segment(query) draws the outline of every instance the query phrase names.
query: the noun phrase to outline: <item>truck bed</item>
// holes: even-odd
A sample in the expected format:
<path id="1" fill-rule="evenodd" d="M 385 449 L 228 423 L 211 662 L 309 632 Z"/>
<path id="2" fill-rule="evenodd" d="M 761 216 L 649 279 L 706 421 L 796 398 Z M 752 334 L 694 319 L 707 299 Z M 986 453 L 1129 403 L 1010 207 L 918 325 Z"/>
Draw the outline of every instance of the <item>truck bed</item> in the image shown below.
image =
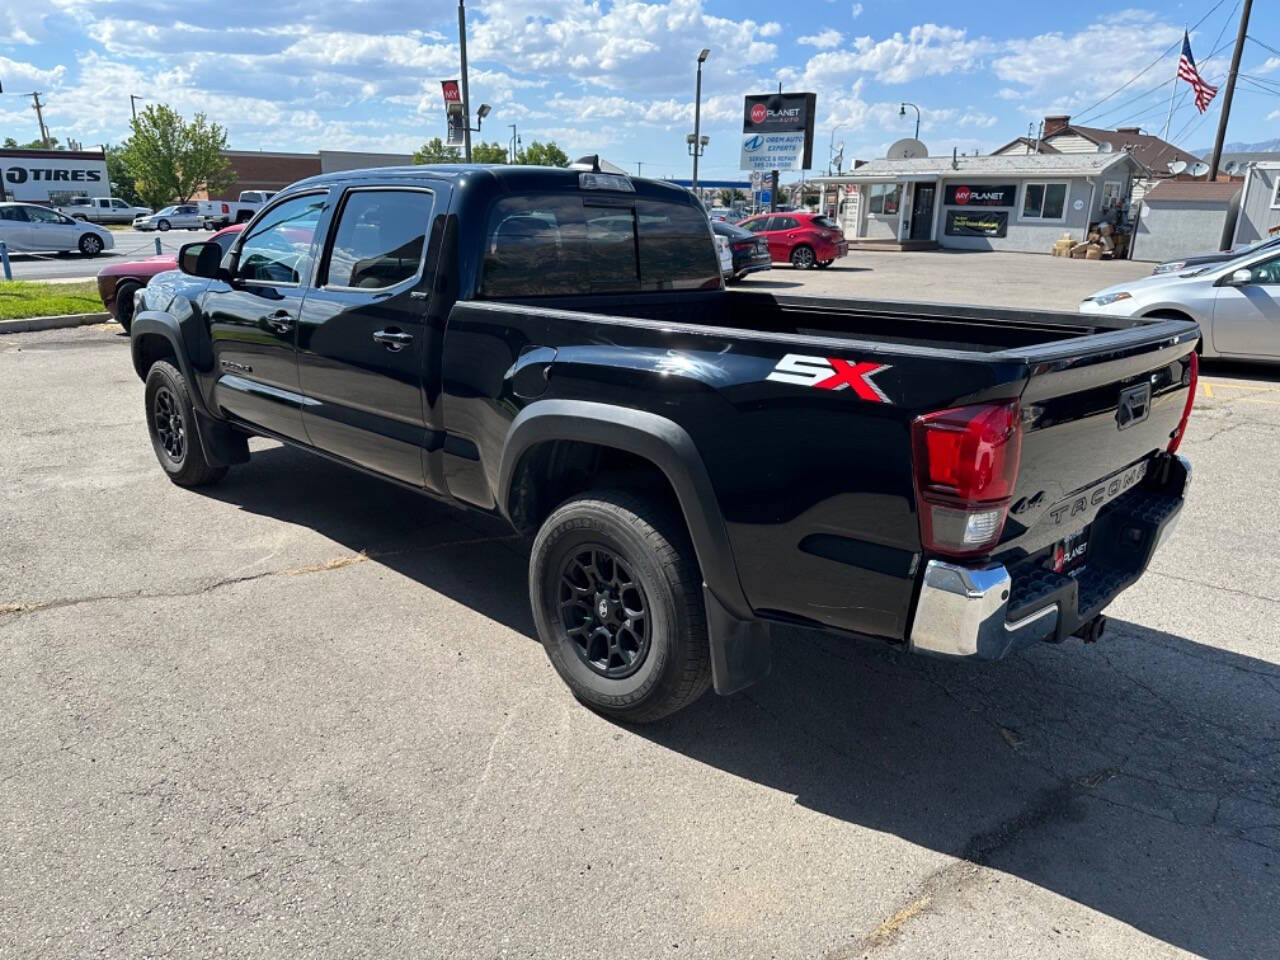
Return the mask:
<path id="1" fill-rule="evenodd" d="M 535 298 L 520 302 L 524 305 L 770 334 L 785 334 L 957 351 L 990 353 L 1075 339 L 1103 332 L 1130 329 L 1146 323 L 1139 319 L 1100 317 L 1068 313 L 902 301 L 860 300 L 829 297 L 779 296 L 761 292 L 713 291 L 706 292 L 591 296 L 568 298 Z"/>

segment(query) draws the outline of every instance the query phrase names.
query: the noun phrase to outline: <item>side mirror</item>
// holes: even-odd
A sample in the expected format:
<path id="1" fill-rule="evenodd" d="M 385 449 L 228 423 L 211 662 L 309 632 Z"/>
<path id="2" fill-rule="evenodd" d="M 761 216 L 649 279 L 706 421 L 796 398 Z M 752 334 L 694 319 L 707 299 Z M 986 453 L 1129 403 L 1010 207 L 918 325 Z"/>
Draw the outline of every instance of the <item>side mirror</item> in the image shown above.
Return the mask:
<path id="1" fill-rule="evenodd" d="M 185 244 L 180 249 L 177 260 L 178 266 L 182 272 L 192 276 L 208 279 L 217 279 L 223 254 L 221 247 L 216 243 L 208 241 Z"/>

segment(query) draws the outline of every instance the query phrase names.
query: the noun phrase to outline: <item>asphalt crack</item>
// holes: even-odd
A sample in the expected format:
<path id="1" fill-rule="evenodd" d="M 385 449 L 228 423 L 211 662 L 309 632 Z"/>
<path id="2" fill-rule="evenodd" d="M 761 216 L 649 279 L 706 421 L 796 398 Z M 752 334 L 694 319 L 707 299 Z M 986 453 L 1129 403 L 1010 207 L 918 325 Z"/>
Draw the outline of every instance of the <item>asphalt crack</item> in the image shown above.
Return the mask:
<path id="1" fill-rule="evenodd" d="M 320 562 L 244 575 L 217 579 L 192 588 L 163 591 L 149 591 L 141 590 L 52 599 L 43 601 L 23 601 L 0 603 L 0 626 L 25 614 L 96 603 L 115 601 L 170 599 L 198 596 L 241 584 L 269 578 L 300 576 L 337 570 L 375 560 L 424 551 L 431 551 L 490 543 L 520 540 L 520 534 L 479 536 L 389 550 L 362 551 L 328 559 Z"/>

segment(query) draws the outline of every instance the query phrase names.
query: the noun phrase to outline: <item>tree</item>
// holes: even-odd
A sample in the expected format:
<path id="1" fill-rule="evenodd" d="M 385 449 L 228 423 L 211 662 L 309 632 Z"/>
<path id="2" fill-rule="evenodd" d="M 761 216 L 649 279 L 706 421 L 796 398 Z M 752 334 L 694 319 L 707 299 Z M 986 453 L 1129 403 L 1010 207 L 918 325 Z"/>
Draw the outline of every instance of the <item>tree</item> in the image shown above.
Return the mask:
<path id="1" fill-rule="evenodd" d="M 472 157 L 474 162 L 479 163 L 506 164 L 509 160 L 507 147 L 497 142 L 487 143 L 481 142 L 472 145 Z"/>
<path id="2" fill-rule="evenodd" d="M 561 167 L 567 167 L 570 161 L 568 156 L 552 140 L 544 144 L 534 140 L 523 152 L 518 159 L 519 164 Z"/>
<path id="3" fill-rule="evenodd" d="M 60 145 L 57 137 L 50 137 L 48 147 L 40 140 L 35 140 L 25 143 L 19 143 L 12 137 L 6 137 L 3 143 L 3 148 L 8 149 L 20 149 L 31 150 L 46 149 L 65 150 L 64 146 Z"/>
<path id="4" fill-rule="evenodd" d="M 129 141 L 120 146 L 107 145 L 104 147 L 110 188 L 113 195 L 132 205 L 142 205 L 142 199 L 135 186 L 135 179 L 126 159 L 126 153 Z"/>
<path id="5" fill-rule="evenodd" d="M 445 145 L 440 137 L 434 137 L 413 154 L 413 160 L 414 164 L 435 164 L 458 163 L 462 160 L 461 151 L 457 147 Z"/>
<path id="6" fill-rule="evenodd" d="M 166 104 L 148 105 L 132 122 L 132 135 L 124 149 L 122 157 L 139 196 L 150 206 L 158 208 L 172 201 L 186 202 L 203 186 L 212 194 L 234 183 L 235 174 L 224 155 L 227 137 L 225 129 L 215 123 L 209 123 L 203 113 L 197 113 L 189 124 Z"/>

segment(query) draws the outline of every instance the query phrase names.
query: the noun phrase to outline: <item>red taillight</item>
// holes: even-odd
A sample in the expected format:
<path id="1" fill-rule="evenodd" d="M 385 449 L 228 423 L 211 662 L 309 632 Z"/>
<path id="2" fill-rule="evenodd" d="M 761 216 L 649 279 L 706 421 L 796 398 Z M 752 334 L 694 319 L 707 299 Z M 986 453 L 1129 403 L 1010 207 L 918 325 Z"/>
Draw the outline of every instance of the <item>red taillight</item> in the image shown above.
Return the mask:
<path id="1" fill-rule="evenodd" d="M 740 241 L 732 244 L 732 250 L 739 252 L 744 252 L 752 250 L 755 248 L 755 242 L 753 239 L 748 241 Z"/>
<path id="2" fill-rule="evenodd" d="M 1176 430 L 1172 435 L 1166 451 L 1171 454 L 1176 453 L 1179 447 L 1187 426 L 1192 409 L 1198 385 L 1198 355 L 1195 351 L 1189 355 L 1189 389 L 1183 412 Z"/>
<path id="3" fill-rule="evenodd" d="M 925 549 L 956 557 L 983 553 L 999 541 L 1017 478 L 1021 444 L 1021 413 L 1017 400 L 1003 402 L 960 407 L 919 416 L 911 424 L 913 458 L 922 543 Z"/>

